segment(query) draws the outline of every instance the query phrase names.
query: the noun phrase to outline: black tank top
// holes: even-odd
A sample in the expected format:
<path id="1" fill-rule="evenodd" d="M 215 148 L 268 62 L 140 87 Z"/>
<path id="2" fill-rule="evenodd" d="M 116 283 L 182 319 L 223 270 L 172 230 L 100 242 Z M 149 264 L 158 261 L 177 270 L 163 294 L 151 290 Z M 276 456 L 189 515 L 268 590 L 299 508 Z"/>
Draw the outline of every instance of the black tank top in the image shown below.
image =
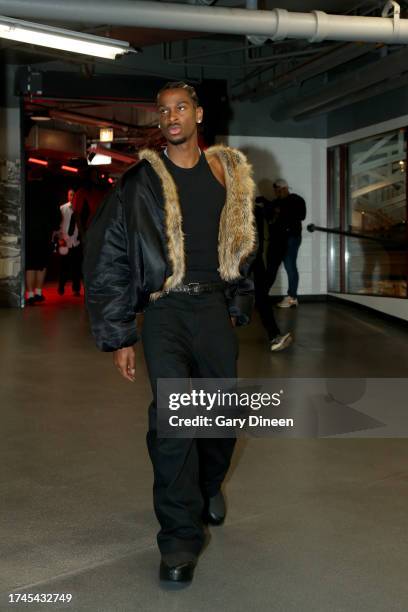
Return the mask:
<path id="1" fill-rule="evenodd" d="M 185 284 L 192 282 L 205 282 L 220 281 L 220 277 L 217 269 L 219 265 L 218 258 L 218 238 L 220 217 L 225 201 L 226 191 L 213 174 L 203 152 L 198 162 L 193 168 L 184 169 L 176 165 L 163 153 L 162 158 L 176 185 L 179 197 L 183 221 L 184 240 L 186 259 L 186 273 L 183 280 Z"/>

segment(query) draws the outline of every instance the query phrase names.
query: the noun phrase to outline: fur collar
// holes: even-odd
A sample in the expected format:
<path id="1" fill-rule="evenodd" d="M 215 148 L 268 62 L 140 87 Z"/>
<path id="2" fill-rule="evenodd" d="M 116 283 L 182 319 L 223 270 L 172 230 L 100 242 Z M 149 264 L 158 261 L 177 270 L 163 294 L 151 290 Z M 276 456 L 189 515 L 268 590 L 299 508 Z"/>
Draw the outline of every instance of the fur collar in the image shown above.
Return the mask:
<path id="1" fill-rule="evenodd" d="M 221 214 L 219 230 L 218 245 L 219 272 L 222 279 L 226 281 L 237 280 L 240 276 L 240 265 L 253 251 L 256 245 L 256 236 L 253 209 L 255 186 L 252 176 L 252 170 L 246 159 L 245 155 L 238 150 L 220 145 L 216 145 L 206 150 L 205 154 L 208 160 L 215 154 L 223 166 L 226 186 L 226 201 Z M 172 268 L 172 275 L 166 279 L 162 292 L 171 289 L 182 283 L 185 272 L 184 238 L 182 228 L 182 216 L 176 186 L 164 163 L 158 154 L 152 150 L 146 149 L 139 152 L 139 158 L 147 160 L 160 178 L 164 197 L 165 219 L 165 228 L 168 246 L 168 254 Z M 160 292 L 153 297 L 159 297 Z"/>

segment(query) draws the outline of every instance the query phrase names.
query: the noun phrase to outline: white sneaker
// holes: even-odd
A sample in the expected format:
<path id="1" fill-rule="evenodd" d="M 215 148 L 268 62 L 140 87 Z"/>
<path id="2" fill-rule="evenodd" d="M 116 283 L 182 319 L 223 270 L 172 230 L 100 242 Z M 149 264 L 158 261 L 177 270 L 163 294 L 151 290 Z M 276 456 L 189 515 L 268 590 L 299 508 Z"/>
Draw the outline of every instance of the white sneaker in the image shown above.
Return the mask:
<path id="1" fill-rule="evenodd" d="M 298 305 L 298 300 L 289 296 L 286 296 L 282 301 L 277 304 L 278 307 L 282 308 L 286 308 L 297 307 Z"/>
<path id="2" fill-rule="evenodd" d="M 270 350 L 273 351 L 279 351 L 283 350 L 289 346 L 292 342 L 293 338 L 291 334 L 289 333 L 288 333 L 284 335 L 279 335 L 274 338 L 270 341 Z"/>

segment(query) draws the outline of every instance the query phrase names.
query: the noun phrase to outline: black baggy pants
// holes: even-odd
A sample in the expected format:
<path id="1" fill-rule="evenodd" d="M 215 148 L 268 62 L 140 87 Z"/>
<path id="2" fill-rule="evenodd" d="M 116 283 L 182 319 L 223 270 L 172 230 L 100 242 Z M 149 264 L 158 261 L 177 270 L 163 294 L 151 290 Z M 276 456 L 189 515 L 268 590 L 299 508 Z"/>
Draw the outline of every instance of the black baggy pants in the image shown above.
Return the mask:
<path id="1" fill-rule="evenodd" d="M 271 285 L 268 283 L 268 279 L 262 254 L 258 253 L 252 269 L 253 273 L 255 292 L 255 303 L 261 319 L 262 324 L 268 335 L 268 339 L 271 340 L 280 334 L 280 330 L 277 324 L 274 316 L 272 303 L 269 297 L 269 290 Z"/>
<path id="2" fill-rule="evenodd" d="M 147 436 L 147 444 L 154 471 L 153 497 L 155 512 L 161 527 L 157 539 L 161 554 L 188 551 L 198 555 L 204 543 L 202 516 L 206 498 L 214 496 L 218 491 L 229 467 L 236 439 L 232 438 L 215 439 L 158 438 L 156 428 L 156 383 L 158 378 L 236 378 L 236 364 L 238 353 L 238 342 L 232 326 L 223 291 L 195 295 L 170 293 L 150 304 L 145 312 L 142 336 L 145 357 L 154 399 L 149 409 L 149 430 Z"/>
<path id="3" fill-rule="evenodd" d="M 68 280 L 71 279 L 72 283 L 72 290 L 79 293 L 81 285 L 82 250 L 81 244 L 79 246 L 70 248 L 67 254 L 60 256 L 59 282 L 58 285 L 59 290 L 63 291 Z"/>

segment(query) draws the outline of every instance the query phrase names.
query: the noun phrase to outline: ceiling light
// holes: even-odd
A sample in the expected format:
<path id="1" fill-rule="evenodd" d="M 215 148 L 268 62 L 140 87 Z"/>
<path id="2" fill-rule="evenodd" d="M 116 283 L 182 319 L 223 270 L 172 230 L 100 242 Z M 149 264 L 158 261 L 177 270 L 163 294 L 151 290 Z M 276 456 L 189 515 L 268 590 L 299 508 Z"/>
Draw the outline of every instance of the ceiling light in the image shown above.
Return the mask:
<path id="1" fill-rule="evenodd" d="M 113 128 L 100 128 L 100 138 L 99 138 L 101 142 L 112 142 L 113 140 L 114 133 Z"/>
<path id="2" fill-rule="evenodd" d="M 74 173 L 78 173 L 78 168 L 77 168 L 70 166 L 65 165 L 61 165 L 61 168 L 62 170 Z"/>
<path id="3" fill-rule="evenodd" d="M 89 165 L 93 166 L 100 165 L 108 165 L 112 163 L 112 158 L 109 156 L 101 154 L 95 153 L 94 151 L 90 151 L 90 152 L 87 157 L 88 166 Z"/>
<path id="4" fill-rule="evenodd" d="M 112 158 L 109 156 L 99 154 L 95 154 L 92 158 L 92 159 L 88 161 L 88 164 L 92 166 L 99 165 L 108 165 L 112 163 Z"/>
<path id="5" fill-rule="evenodd" d="M 59 50 L 88 55 L 109 59 L 115 59 L 117 55 L 121 55 L 130 52 L 136 51 L 126 42 L 73 31 L 24 21 L 6 17 L 0 15 L 0 38 L 4 38 L 24 43 L 48 47 Z"/>
<path id="6" fill-rule="evenodd" d="M 50 121 L 51 118 L 47 115 L 31 115 L 30 119 L 34 121 Z"/>

